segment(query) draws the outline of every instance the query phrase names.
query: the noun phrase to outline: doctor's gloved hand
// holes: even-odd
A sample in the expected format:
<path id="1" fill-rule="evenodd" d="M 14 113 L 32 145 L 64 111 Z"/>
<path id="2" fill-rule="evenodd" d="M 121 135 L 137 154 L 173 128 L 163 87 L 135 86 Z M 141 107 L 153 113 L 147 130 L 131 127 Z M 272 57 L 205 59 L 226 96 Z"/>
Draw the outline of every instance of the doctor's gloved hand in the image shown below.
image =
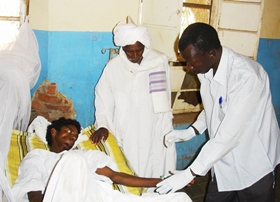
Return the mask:
<path id="1" fill-rule="evenodd" d="M 190 169 L 190 167 L 186 168 L 188 169 L 182 171 L 178 171 L 174 174 L 165 179 L 157 184 L 156 187 L 156 192 L 158 192 L 160 194 L 173 193 L 178 190 L 184 187 L 190 183 L 195 177 L 192 173 Z"/>
<path id="2" fill-rule="evenodd" d="M 196 135 L 195 130 L 191 127 L 187 128 L 189 129 L 179 130 L 173 130 L 164 137 L 164 143 L 166 147 L 171 147 L 174 143 L 175 142 L 185 141 L 189 140 Z"/>

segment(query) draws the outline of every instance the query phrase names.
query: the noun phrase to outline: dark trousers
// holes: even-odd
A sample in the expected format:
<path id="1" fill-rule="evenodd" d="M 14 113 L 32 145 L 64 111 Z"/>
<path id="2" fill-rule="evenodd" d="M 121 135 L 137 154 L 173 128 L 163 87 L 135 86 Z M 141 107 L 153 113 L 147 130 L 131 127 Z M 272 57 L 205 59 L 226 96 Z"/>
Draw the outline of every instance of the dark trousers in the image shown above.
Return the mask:
<path id="1" fill-rule="evenodd" d="M 214 176 L 212 180 L 211 178 L 209 185 L 208 186 L 208 190 L 206 195 L 205 202 L 274 202 L 275 200 L 275 184 L 277 173 L 276 174 L 277 169 L 275 169 L 275 171 L 268 174 L 255 183 L 251 186 L 242 190 L 236 191 L 230 191 L 220 192 L 218 191 L 216 177 Z"/>

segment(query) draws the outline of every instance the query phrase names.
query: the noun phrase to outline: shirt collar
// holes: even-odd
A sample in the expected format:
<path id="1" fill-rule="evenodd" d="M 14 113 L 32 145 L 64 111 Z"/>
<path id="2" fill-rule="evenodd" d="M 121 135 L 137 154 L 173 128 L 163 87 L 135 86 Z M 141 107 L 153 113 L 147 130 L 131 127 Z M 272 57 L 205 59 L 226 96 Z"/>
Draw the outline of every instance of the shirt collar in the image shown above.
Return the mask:
<path id="1" fill-rule="evenodd" d="M 217 82 L 223 85 L 226 83 L 226 74 L 227 70 L 228 56 L 229 52 L 227 48 L 226 47 L 222 47 L 222 53 L 219 65 L 218 66 L 216 73 L 213 79 Z"/>

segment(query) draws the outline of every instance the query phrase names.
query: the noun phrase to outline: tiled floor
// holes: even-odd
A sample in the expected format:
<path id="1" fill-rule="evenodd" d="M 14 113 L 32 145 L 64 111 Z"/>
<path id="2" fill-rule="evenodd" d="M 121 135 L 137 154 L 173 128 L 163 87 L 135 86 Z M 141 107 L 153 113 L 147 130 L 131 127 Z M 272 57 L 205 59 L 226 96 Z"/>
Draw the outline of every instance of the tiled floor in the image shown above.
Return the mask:
<path id="1" fill-rule="evenodd" d="M 210 174 L 205 175 L 207 176 L 201 177 L 199 176 L 195 178 L 195 184 L 190 187 L 186 187 L 181 191 L 185 191 L 193 201 L 194 202 L 203 202 L 207 187 L 209 179 L 210 179 Z M 276 195 L 275 202 L 280 202 L 280 166 L 278 166 L 278 171 L 276 181 Z"/>

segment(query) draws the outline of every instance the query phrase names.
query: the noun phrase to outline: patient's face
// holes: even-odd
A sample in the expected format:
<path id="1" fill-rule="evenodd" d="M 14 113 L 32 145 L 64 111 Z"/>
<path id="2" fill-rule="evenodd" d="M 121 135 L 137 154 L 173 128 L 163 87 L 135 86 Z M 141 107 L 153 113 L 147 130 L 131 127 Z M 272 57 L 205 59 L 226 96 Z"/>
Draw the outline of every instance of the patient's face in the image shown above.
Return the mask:
<path id="1" fill-rule="evenodd" d="M 73 146 L 78 137 L 79 134 L 77 128 L 73 125 L 69 125 L 61 127 L 60 131 L 55 130 L 55 134 L 53 137 L 53 142 L 51 150 L 57 153 L 62 152 L 62 151 L 71 149 Z"/>

